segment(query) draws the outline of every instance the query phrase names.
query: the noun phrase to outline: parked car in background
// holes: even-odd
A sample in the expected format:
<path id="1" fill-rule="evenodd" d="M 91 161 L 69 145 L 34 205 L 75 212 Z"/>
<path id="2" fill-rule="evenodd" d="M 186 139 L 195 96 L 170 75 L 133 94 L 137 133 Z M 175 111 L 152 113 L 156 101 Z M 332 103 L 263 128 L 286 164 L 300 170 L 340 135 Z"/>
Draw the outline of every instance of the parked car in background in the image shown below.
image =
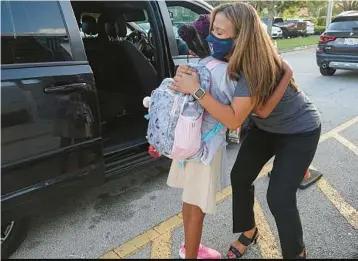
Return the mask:
<path id="1" fill-rule="evenodd" d="M 276 26 L 272 26 L 271 34 L 271 38 L 273 39 L 282 38 L 283 36 L 282 37 L 282 32 L 281 28 Z M 263 21 L 262 23 L 266 30 L 267 32 L 267 26 Z"/>
<path id="2" fill-rule="evenodd" d="M 333 19 L 331 23 L 326 30 L 320 37 L 316 52 L 316 57 L 317 65 L 319 66 L 321 74 L 325 76 L 331 76 L 335 73 L 337 69 L 350 70 L 358 70 L 358 11 L 348 11 L 342 13 Z"/>
<path id="3" fill-rule="evenodd" d="M 283 20 L 283 18 L 275 18 L 273 22 L 273 25 L 281 28 L 282 32 L 284 38 L 295 37 L 301 36 L 305 36 L 307 32 L 307 26 L 306 22 L 300 19 L 291 19 Z"/>
<path id="4" fill-rule="evenodd" d="M 304 22 L 306 22 L 306 35 L 314 35 L 315 31 L 315 27 L 313 22 L 311 20 L 305 19 Z"/>

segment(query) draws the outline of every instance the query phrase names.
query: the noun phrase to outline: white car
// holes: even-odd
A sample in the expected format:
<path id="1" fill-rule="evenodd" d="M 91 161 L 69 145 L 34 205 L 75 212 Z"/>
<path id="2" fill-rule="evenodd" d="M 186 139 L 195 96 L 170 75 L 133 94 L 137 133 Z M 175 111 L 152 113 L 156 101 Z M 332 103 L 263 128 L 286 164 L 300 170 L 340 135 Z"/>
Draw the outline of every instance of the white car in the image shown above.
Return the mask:
<path id="1" fill-rule="evenodd" d="M 274 38 L 282 38 L 283 34 L 281 28 L 276 26 L 272 26 L 271 37 Z"/>
<path id="2" fill-rule="evenodd" d="M 303 20 L 305 21 L 307 25 L 306 30 L 307 30 L 306 35 L 314 35 L 315 30 L 314 26 L 314 22 L 313 24 L 310 20 Z"/>
<path id="3" fill-rule="evenodd" d="M 275 39 L 278 38 L 282 38 L 282 32 L 281 28 L 276 26 L 272 26 L 271 34 L 271 38 Z M 264 27 L 267 32 L 267 26 L 266 24 L 262 22 L 262 24 Z"/>

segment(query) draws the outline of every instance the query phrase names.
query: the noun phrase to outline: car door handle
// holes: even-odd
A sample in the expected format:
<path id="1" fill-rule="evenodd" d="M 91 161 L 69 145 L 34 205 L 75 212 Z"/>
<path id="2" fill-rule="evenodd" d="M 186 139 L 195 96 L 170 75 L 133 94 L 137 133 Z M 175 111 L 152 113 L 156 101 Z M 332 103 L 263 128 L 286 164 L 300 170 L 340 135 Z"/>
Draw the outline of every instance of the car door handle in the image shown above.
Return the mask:
<path id="1" fill-rule="evenodd" d="M 72 84 L 62 85 L 46 87 L 44 90 L 45 93 L 51 94 L 55 94 L 60 93 L 58 94 L 64 93 L 68 93 L 78 91 L 82 89 L 86 89 L 87 83 L 74 83 Z"/>

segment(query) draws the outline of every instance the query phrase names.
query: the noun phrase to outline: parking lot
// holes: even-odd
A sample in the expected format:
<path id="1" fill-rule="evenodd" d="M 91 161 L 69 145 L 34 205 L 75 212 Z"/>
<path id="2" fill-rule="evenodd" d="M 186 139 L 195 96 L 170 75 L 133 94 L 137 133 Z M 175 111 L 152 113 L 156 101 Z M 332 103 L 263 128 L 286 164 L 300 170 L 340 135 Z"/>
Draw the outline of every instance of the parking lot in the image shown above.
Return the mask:
<path id="1" fill-rule="evenodd" d="M 48 206 L 48 211 L 34 218 L 32 227 L 25 241 L 12 258 L 97 258 L 101 257 L 116 258 L 179 258 L 178 249 L 183 237 L 183 230 L 181 212 L 181 191 L 168 188 L 165 183 L 169 165 L 168 161 L 163 160 L 158 163 L 128 174 L 124 177 L 103 185 L 75 199 L 66 200 L 62 206 Z M 358 76 L 357 72 L 339 71 L 332 77 L 322 77 L 315 63 L 315 49 L 308 49 L 302 51 L 283 54 L 293 67 L 296 80 L 307 95 L 311 98 L 322 114 L 322 134 L 317 152 L 311 168 L 323 172 L 323 178 L 314 186 L 298 192 L 298 202 L 304 230 L 304 238 L 310 258 L 351 258 L 358 253 L 358 126 Z M 281 253 L 275 224 L 266 202 L 266 191 L 268 183 L 267 172 L 271 169 L 271 165 L 267 163 L 256 183 L 256 197 L 255 212 L 260 235 L 258 245 L 251 247 L 247 254 L 246 258 L 279 258 Z M 219 250 L 224 256 L 229 246 L 236 236 L 232 234 L 231 213 L 231 187 L 226 183 L 225 188 L 217 193 L 218 211 L 216 215 L 208 216 L 205 222 L 203 240 L 204 244 Z M 228 150 L 230 168 L 233 164 L 238 150 L 238 145 L 229 145 Z"/>

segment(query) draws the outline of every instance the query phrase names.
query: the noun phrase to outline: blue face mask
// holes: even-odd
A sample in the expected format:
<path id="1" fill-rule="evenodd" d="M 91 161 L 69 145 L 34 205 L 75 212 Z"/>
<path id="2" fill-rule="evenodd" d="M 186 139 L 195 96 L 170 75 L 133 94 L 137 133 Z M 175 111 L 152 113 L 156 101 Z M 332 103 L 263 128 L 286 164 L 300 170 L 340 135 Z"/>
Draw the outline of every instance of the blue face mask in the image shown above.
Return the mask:
<path id="1" fill-rule="evenodd" d="M 211 49 L 212 55 L 214 58 L 221 59 L 228 55 L 232 50 L 234 45 L 234 43 L 233 39 L 230 38 L 226 39 L 220 39 L 216 37 L 212 34 L 209 34 L 206 38 L 207 43 L 208 42 Z"/>

